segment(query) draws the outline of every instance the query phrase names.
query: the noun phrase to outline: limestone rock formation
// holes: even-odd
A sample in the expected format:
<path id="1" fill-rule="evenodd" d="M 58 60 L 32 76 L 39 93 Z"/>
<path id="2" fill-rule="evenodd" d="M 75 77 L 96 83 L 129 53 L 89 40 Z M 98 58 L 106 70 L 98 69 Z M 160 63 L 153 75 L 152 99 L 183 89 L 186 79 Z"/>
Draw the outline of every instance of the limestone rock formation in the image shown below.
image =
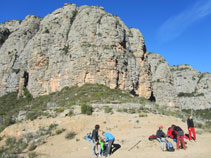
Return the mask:
<path id="1" fill-rule="evenodd" d="M 19 98 L 23 93 L 25 87 L 35 97 L 52 93 L 58 91 L 67 86 L 70 87 L 76 85 L 80 86 L 86 83 L 96 83 L 105 85 L 111 88 L 119 88 L 155 101 L 160 105 L 166 107 L 191 108 L 198 109 L 211 108 L 211 74 L 207 73 L 201 73 L 187 65 L 169 66 L 163 57 L 155 53 L 146 53 L 146 48 L 144 39 L 139 30 L 127 27 L 120 18 L 108 13 L 101 7 L 96 7 L 84 6 L 78 7 L 73 4 L 65 4 L 63 8 L 60 8 L 42 18 L 31 15 L 27 16 L 23 21 L 15 20 L 8 21 L 0 25 L 0 96 L 17 90 Z"/>
<path id="2" fill-rule="evenodd" d="M 11 21 L 0 24 L 0 39 L 1 43 L 0 52 L 0 96 L 12 91 L 21 91 L 25 86 L 34 97 L 51 93 L 62 89 L 67 86 L 82 85 L 86 83 L 96 83 L 103 84 L 111 88 L 119 88 L 148 98 L 152 95 L 151 84 L 151 73 L 147 58 L 145 44 L 143 36 L 138 30 L 131 28 L 127 28 L 121 19 L 108 13 L 101 7 L 94 7 L 84 6 L 78 7 L 73 4 L 65 4 L 63 8 L 58 9 L 52 13 L 42 18 L 30 15 L 26 17 L 23 21 Z"/>
<path id="3" fill-rule="evenodd" d="M 156 104 L 157 103 L 162 106 L 171 107 L 173 107 L 177 105 L 177 95 L 176 90 L 174 84 L 174 79 L 170 69 L 170 67 L 163 57 L 161 55 L 154 53 L 149 53 L 148 56 L 148 62 L 150 63 L 152 74 L 152 84 L 153 94 L 156 100 Z"/>
<path id="4" fill-rule="evenodd" d="M 178 104 L 181 108 L 194 109 L 200 109 L 211 108 L 211 101 L 210 103 L 211 95 L 211 74 L 207 73 L 202 73 L 192 68 L 191 66 L 187 65 L 182 65 L 178 66 L 172 66 L 171 69 L 172 73 L 174 77 L 174 83 L 176 91 L 178 98 Z"/>
<path id="5" fill-rule="evenodd" d="M 152 91 L 157 103 L 162 106 L 171 107 L 178 107 L 184 109 L 200 109 L 211 108 L 211 101 L 210 103 L 211 95 L 211 74 L 207 73 L 202 73 L 192 68 L 191 66 L 187 65 L 169 66 L 165 59 L 161 55 L 154 53 L 148 53 L 148 62 L 150 63 L 152 74 Z"/>

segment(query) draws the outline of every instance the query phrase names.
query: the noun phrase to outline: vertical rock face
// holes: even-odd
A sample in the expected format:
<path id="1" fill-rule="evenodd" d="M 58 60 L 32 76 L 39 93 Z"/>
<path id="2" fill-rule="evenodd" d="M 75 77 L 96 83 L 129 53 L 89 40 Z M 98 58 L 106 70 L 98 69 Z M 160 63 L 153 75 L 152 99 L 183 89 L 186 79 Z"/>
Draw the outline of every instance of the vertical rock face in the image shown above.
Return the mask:
<path id="1" fill-rule="evenodd" d="M 152 92 L 151 87 L 151 73 L 147 58 L 145 45 L 143 36 L 138 30 L 131 28 L 127 28 L 123 22 L 117 17 L 105 12 L 103 8 L 83 6 L 79 8 L 75 5 L 66 4 L 63 8 L 58 9 L 52 13 L 43 18 L 32 16 L 27 16 L 22 22 L 16 21 L 11 21 L 0 25 L 0 40 L 3 41 L 0 48 L 0 95 L 19 90 L 20 79 L 24 81 L 24 85 L 34 97 L 51 93 L 60 90 L 66 86 L 82 85 L 86 83 L 96 83 L 103 84 L 111 88 L 118 88 L 132 92 L 144 97 L 150 98 Z M 7 31 L 9 34 L 4 35 Z"/>
<path id="2" fill-rule="evenodd" d="M 175 88 L 178 95 L 178 105 L 183 108 L 188 108 L 198 109 L 211 108 L 211 101 L 210 103 L 211 95 L 211 74 L 207 73 L 204 74 L 192 68 L 191 66 L 187 65 L 181 65 L 179 66 L 175 66 L 171 67 L 171 70 L 174 77 Z"/>
<path id="3" fill-rule="evenodd" d="M 210 103 L 211 95 L 211 74 L 207 73 L 201 73 L 190 66 L 189 65 L 169 66 L 163 57 L 158 54 L 154 53 L 149 53 L 148 58 L 151 67 L 152 77 L 152 90 L 155 97 L 157 103 L 162 106 L 173 107 L 178 107 L 188 109 L 200 109 L 211 108 L 211 101 Z"/>
<path id="4" fill-rule="evenodd" d="M 174 84 L 174 78 L 171 72 L 170 67 L 163 57 L 158 54 L 153 53 L 149 53 L 148 58 L 149 63 L 150 63 L 152 74 L 152 83 L 153 95 L 155 96 L 156 102 L 157 103 L 162 106 L 171 107 L 176 106 L 177 104 L 177 95 L 176 90 Z"/>
<path id="5" fill-rule="evenodd" d="M 22 22 L 12 21 L 6 23 L 1 25 L 0 26 L 1 29 L 8 29 L 10 33 L 9 35 L 2 44 L 0 48 L 0 94 L 3 95 L 9 92 L 12 92 L 17 90 L 19 85 L 19 81 L 21 77 L 22 71 L 26 70 L 28 65 L 28 61 L 30 60 L 28 57 L 29 53 L 24 53 L 24 50 L 26 46 L 36 33 L 37 32 L 39 28 L 40 18 L 33 16 L 27 16 Z"/>

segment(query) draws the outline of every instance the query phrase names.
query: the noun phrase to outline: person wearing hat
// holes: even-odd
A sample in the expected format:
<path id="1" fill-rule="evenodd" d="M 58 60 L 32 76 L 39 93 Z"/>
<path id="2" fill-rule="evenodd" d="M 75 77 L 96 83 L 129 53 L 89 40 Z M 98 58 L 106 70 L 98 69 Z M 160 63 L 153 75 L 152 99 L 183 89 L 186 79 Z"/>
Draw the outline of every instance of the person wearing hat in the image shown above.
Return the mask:
<path id="1" fill-rule="evenodd" d="M 157 139 L 161 144 L 161 148 L 163 152 L 164 150 L 164 142 L 166 142 L 167 144 L 166 134 L 162 131 L 163 127 L 164 126 L 160 125 L 159 128 L 156 133 Z"/>

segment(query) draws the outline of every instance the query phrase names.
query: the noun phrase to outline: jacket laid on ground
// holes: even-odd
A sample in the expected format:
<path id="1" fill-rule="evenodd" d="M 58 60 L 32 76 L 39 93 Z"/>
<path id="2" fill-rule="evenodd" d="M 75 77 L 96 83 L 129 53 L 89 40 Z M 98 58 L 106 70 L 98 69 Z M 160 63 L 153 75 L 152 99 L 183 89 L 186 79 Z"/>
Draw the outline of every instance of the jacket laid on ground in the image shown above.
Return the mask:
<path id="1" fill-rule="evenodd" d="M 156 133 L 157 138 L 166 138 L 166 135 L 160 128 Z"/>
<path id="2" fill-rule="evenodd" d="M 92 141 L 93 139 L 96 143 L 98 140 L 98 132 L 95 128 L 92 132 Z"/>
<path id="3" fill-rule="evenodd" d="M 194 127 L 193 119 L 189 119 L 188 118 L 187 123 L 188 128 L 193 127 Z"/>
<path id="4" fill-rule="evenodd" d="M 110 140 L 114 140 L 115 138 L 111 133 L 107 132 L 104 133 L 105 138 L 105 142 L 108 142 Z"/>

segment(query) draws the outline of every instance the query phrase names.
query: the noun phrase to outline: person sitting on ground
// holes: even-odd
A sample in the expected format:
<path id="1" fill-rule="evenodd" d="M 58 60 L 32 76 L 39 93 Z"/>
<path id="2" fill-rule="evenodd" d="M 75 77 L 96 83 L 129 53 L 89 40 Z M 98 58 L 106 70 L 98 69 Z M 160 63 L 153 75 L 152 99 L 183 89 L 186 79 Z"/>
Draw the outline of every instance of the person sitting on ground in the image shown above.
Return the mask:
<path id="1" fill-rule="evenodd" d="M 96 156 L 97 156 L 96 149 L 99 139 L 98 138 L 98 132 L 100 128 L 100 126 L 99 125 L 95 125 L 95 129 L 92 131 L 92 135 L 93 149 L 92 147 L 93 151 L 93 155 Z"/>
<path id="2" fill-rule="evenodd" d="M 115 140 L 115 138 L 111 133 L 107 132 L 104 132 L 103 130 L 102 134 L 105 138 L 105 143 L 108 143 L 108 145 L 106 149 L 105 156 L 110 155 L 111 155 L 112 151 L 112 146 Z"/>
<path id="3" fill-rule="evenodd" d="M 160 127 L 159 125 L 159 128 L 156 133 L 157 139 L 161 144 L 161 148 L 164 152 L 164 142 L 166 142 L 167 144 L 166 135 L 162 130 L 163 128 L 162 124 Z"/>
<path id="4" fill-rule="evenodd" d="M 191 133 L 193 133 L 194 141 L 196 141 L 196 135 L 193 121 L 192 116 L 189 116 L 187 120 L 187 124 L 189 133 L 189 140 L 193 140 L 192 139 Z"/>
<path id="5" fill-rule="evenodd" d="M 174 125 L 172 125 L 172 127 L 175 132 L 177 136 L 177 150 L 179 150 L 179 145 L 180 141 L 181 141 L 183 149 L 187 149 L 186 148 L 184 140 L 184 133 L 182 129 L 178 126 Z"/>

